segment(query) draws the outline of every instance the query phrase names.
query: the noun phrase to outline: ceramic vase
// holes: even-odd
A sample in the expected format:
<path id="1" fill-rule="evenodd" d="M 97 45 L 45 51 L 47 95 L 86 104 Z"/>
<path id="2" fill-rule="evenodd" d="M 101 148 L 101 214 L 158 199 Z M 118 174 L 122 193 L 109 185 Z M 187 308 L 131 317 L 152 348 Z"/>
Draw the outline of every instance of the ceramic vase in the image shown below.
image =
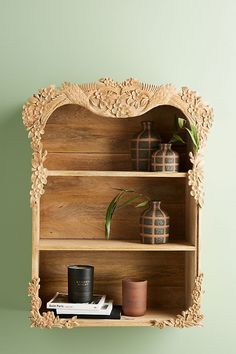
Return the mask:
<path id="1" fill-rule="evenodd" d="M 131 143 L 131 151 L 132 169 L 138 171 L 151 171 L 151 158 L 153 153 L 159 146 L 161 140 L 159 135 L 153 132 L 153 122 L 149 121 L 142 121 L 142 130 L 136 135 L 132 138 Z"/>
<path id="2" fill-rule="evenodd" d="M 170 219 L 168 215 L 161 207 L 161 201 L 151 201 L 149 204 L 149 208 L 144 211 L 141 215 L 140 220 L 140 230 L 141 242 L 147 244 L 160 244 L 168 242 L 169 236 L 169 225 Z"/>
<path id="3" fill-rule="evenodd" d="M 179 154 L 171 148 L 171 144 L 160 144 L 160 148 L 152 154 L 151 167 L 152 171 L 165 172 L 177 172 L 179 169 Z"/>
<path id="4" fill-rule="evenodd" d="M 129 316 L 141 316 L 145 314 L 147 306 L 147 280 L 145 280 L 134 278 L 127 278 L 122 280 L 122 308 L 124 315 Z"/>

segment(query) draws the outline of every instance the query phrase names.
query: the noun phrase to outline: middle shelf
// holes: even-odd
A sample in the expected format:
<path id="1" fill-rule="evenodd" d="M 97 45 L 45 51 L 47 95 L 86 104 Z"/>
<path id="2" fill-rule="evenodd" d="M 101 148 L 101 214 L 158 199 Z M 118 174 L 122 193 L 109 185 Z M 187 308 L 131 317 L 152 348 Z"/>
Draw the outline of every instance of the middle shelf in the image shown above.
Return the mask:
<path id="1" fill-rule="evenodd" d="M 150 245 L 152 244 L 143 244 L 136 240 L 120 240 L 90 239 L 67 239 L 39 239 L 39 250 L 56 251 L 80 251 L 120 251 L 195 251 L 196 247 L 189 242 L 178 240 L 164 244 Z"/>

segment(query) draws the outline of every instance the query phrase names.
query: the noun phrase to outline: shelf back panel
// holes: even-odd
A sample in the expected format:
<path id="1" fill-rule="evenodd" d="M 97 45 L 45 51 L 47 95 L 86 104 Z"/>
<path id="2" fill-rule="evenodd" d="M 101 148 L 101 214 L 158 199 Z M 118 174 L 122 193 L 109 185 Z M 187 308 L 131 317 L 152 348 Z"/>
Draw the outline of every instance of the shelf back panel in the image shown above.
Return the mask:
<path id="1" fill-rule="evenodd" d="M 85 238 L 89 239 L 104 238 L 104 226 L 106 209 L 111 201 L 118 192 L 115 188 L 122 188 L 133 189 L 137 192 L 148 196 L 152 199 L 161 200 L 163 209 L 170 215 L 170 237 L 172 241 L 180 239 L 185 241 L 185 178 L 146 178 L 104 177 L 57 177 L 49 176 L 44 195 L 41 198 L 40 229 L 40 238 Z M 114 213 L 111 228 L 111 239 L 139 239 L 139 217 L 145 208 L 134 208 L 134 206 L 127 206 Z"/>

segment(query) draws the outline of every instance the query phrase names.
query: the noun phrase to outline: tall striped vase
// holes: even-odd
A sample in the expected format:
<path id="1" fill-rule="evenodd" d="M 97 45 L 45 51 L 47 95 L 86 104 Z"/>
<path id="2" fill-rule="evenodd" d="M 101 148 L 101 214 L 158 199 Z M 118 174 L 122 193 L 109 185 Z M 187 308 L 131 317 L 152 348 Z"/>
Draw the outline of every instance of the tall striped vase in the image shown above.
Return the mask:
<path id="1" fill-rule="evenodd" d="M 167 213 L 160 208 L 161 201 L 151 201 L 149 204 L 149 208 L 144 211 L 141 215 L 140 220 L 140 230 L 141 242 L 147 244 L 160 244 L 168 242 L 169 236 L 169 231 L 170 219 Z"/>
<path id="2" fill-rule="evenodd" d="M 153 152 L 157 150 L 161 141 L 160 136 L 153 132 L 153 121 L 142 121 L 141 123 L 143 128 L 141 132 L 138 133 L 138 135 L 134 136 L 131 141 L 131 151 L 132 169 L 138 171 L 151 171 L 151 159 Z"/>

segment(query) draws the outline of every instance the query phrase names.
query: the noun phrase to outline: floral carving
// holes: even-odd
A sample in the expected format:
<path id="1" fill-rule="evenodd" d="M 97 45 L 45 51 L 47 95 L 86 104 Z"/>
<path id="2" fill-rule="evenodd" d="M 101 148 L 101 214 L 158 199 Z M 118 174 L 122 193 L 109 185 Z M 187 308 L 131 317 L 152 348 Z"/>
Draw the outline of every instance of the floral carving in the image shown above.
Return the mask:
<path id="1" fill-rule="evenodd" d="M 31 206 L 35 203 L 37 203 L 44 192 L 44 185 L 46 185 L 47 181 L 47 170 L 43 165 L 43 161 L 44 163 L 47 154 L 47 150 L 43 152 L 42 147 L 38 152 L 34 152 L 33 154 L 32 165 L 32 173 L 31 180 L 32 184 L 30 193 L 31 199 L 30 197 L 30 202 Z"/>
<path id="2" fill-rule="evenodd" d="M 47 106 L 61 94 L 56 90 L 54 86 L 50 86 L 47 88 L 41 89 L 38 93 L 31 97 L 28 101 L 23 107 L 23 122 L 29 132 L 28 136 L 31 138 L 31 146 L 33 151 L 32 166 L 32 173 L 31 180 L 32 184 L 30 194 L 30 200 L 31 206 L 39 201 L 40 197 L 44 192 L 44 186 L 47 182 L 47 177 L 46 170 L 43 166 L 47 153 L 46 151 L 43 151 L 43 147 L 41 141 L 41 137 L 44 133 L 44 128 L 46 121 L 45 112 L 47 112 Z"/>
<path id="3" fill-rule="evenodd" d="M 23 120 L 24 124 L 29 131 L 34 125 L 36 121 L 40 121 L 43 117 L 43 114 L 48 103 L 50 103 L 53 99 L 57 98 L 60 93 L 57 91 L 53 85 L 48 86 L 50 87 L 44 88 L 39 90 L 38 93 L 29 98 L 28 102 L 23 106 Z"/>
<path id="4" fill-rule="evenodd" d="M 196 126 L 198 133 L 200 145 L 200 148 L 204 147 L 207 139 L 208 132 L 212 125 L 213 119 L 213 109 L 205 103 L 202 99 L 196 92 L 191 90 L 184 86 L 180 95 L 182 100 L 187 104 L 187 111 L 190 115 L 191 120 L 192 118 L 192 123 Z"/>
<path id="5" fill-rule="evenodd" d="M 47 328 L 51 328 L 55 327 L 62 328 L 64 327 L 69 329 L 75 327 L 79 327 L 79 321 L 76 316 L 68 320 L 59 318 L 58 316 L 55 316 L 54 312 L 51 311 L 43 312 L 41 316 L 40 309 L 42 304 L 41 300 L 39 296 L 40 282 L 40 278 L 34 278 L 29 284 L 28 290 L 28 294 L 31 298 L 31 307 L 30 318 L 32 327 Z"/>
<path id="6" fill-rule="evenodd" d="M 89 97 L 89 101 L 94 108 L 98 108 L 105 114 L 119 118 L 133 116 L 134 109 L 141 112 L 145 109 L 148 104 L 150 99 L 149 96 L 142 91 L 137 89 L 128 91 L 123 93 L 107 90 L 102 89 L 100 88 L 95 91 Z"/>
<path id="7" fill-rule="evenodd" d="M 182 312 L 181 314 L 176 316 L 176 318 L 171 319 L 163 321 L 153 320 L 150 321 L 153 327 L 157 327 L 161 329 L 167 327 L 172 327 L 183 328 L 197 326 L 201 326 L 204 317 L 202 313 L 201 312 L 201 297 L 203 290 L 202 291 L 203 274 L 199 274 L 201 275 L 198 275 L 195 281 L 195 285 L 193 290 L 192 293 L 192 304 L 187 310 Z"/>
<path id="8" fill-rule="evenodd" d="M 189 155 L 190 157 L 190 161 L 191 161 L 193 165 L 192 170 L 188 170 L 188 183 L 191 187 L 191 189 L 190 193 L 194 198 L 201 208 L 203 205 L 204 199 L 203 178 L 204 180 L 203 167 L 203 157 L 201 152 L 199 151 L 195 156 L 191 151 Z"/>

